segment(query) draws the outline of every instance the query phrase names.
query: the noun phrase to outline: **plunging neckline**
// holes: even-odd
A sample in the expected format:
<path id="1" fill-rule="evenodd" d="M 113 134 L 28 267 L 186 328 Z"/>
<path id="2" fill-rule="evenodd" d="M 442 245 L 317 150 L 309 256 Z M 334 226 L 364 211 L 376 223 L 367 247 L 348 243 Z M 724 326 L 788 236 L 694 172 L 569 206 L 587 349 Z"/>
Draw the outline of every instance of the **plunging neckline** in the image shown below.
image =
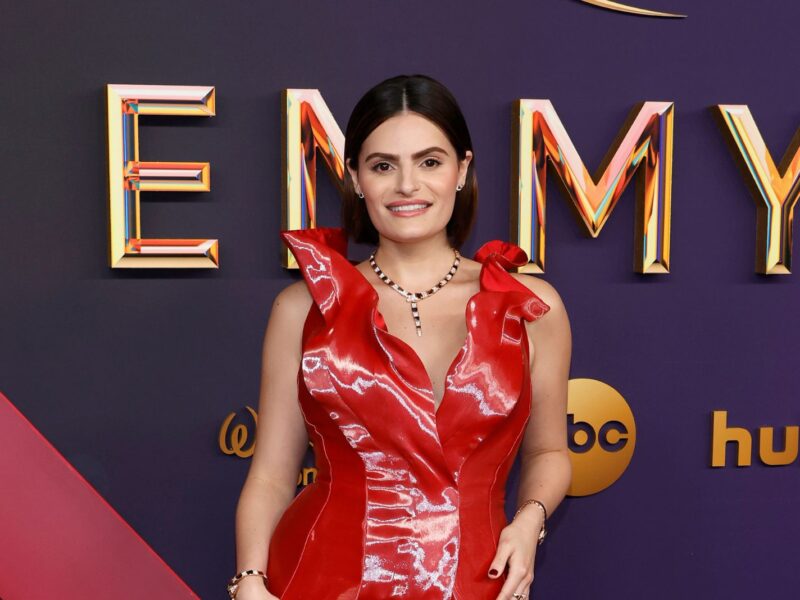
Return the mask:
<path id="1" fill-rule="evenodd" d="M 317 228 L 281 231 L 285 240 L 291 246 L 296 258 L 301 261 L 302 252 L 294 245 L 298 238 L 317 247 L 320 274 L 332 269 L 322 280 L 330 279 L 334 287 L 325 291 L 317 286 L 316 280 L 308 271 L 312 266 L 301 267 L 324 318 L 328 321 L 335 310 L 326 304 L 334 298 L 341 302 L 342 291 L 336 288 L 344 281 L 337 281 L 331 259 L 336 256 L 335 260 L 343 269 L 355 271 L 354 286 L 359 287 L 359 282 L 366 287 L 365 293 L 370 293 L 369 298 L 358 298 L 368 301 L 369 314 L 363 316 L 369 319 L 365 324 L 371 327 L 371 335 L 382 348 L 392 368 L 397 371 L 397 362 L 404 363 L 410 372 L 406 374 L 398 373 L 405 386 L 422 399 L 420 409 L 428 415 L 437 431 L 441 431 L 441 423 L 438 418 L 449 410 L 450 398 L 456 391 L 449 383 L 455 376 L 458 364 L 470 353 L 474 352 L 477 339 L 475 318 L 481 309 L 479 303 L 485 294 L 496 291 L 509 291 L 507 287 L 537 297 L 525 285 L 515 280 L 508 271 L 510 267 L 519 266 L 527 262 L 527 255 L 519 246 L 498 240 L 486 241 L 471 258 L 481 264 L 478 276 L 479 289 L 468 298 L 463 313 L 466 332 L 462 343 L 451 360 L 444 374 L 442 398 L 438 406 L 431 376 L 424 362 L 412 345 L 390 331 L 380 308 L 380 297 L 376 288 L 348 257 L 347 238 L 341 227 Z M 394 353 L 385 348 L 381 337 L 394 344 L 398 352 Z M 531 320 L 536 317 L 531 313 L 526 319 Z M 523 314 L 527 314 L 531 309 L 523 309 Z M 359 320 L 363 313 L 359 310 Z M 326 294 L 324 299 L 319 294 Z"/>
<path id="2" fill-rule="evenodd" d="M 468 298 L 463 314 L 466 330 L 465 339 L 450 362 L 445 372 L 444 377 L 442 397 L 438 407 L 435 405 L 436 397 L 431 376 L 418 352 L 407 342 L 398 336 L 390 332 L 385 319 L 379 308 L 380 296 L 365 274 L 353 264 L 350 260 L 345 257 L 346 262 L 358 275 L 371 292 L 372 303 L 370 309 L 370 320 L 373 330 L 380 330 L 408 353 L 424 374 L 427 380 L 426 390 L 430 395 L 433 406 L 432 414 L 436 421 L 448 396 L 449 390 L 448 382 L 451 378 L 456 366 L 466 352 L 472 340 L 472 330 L 468 313 L 473 302 L 485 291 L 483 283 L 484 270 L 488 261 L 482 261 L 478 277 L 479 290 Z M 381 325 L 377 324 L 379 318 Z"/>

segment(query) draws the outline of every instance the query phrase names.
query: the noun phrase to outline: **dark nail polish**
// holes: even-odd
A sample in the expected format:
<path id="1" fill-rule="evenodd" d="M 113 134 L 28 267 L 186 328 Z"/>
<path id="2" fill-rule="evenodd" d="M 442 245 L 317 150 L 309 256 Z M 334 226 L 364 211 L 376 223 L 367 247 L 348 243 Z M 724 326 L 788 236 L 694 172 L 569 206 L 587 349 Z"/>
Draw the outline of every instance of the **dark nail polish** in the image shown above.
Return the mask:
<path id="1" fill-rule="evenodd" d="M 498 573 L 499 572 L 495 569 L 493 568 L 489 570 L 489 575 L 492 576 L 496 576 Z"/>

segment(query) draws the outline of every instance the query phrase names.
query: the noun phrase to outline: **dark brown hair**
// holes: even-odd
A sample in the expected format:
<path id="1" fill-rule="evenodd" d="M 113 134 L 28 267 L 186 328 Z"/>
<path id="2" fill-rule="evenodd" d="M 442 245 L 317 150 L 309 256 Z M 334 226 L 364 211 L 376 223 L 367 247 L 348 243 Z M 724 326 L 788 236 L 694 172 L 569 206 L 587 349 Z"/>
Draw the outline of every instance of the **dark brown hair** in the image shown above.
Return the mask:
<path id="1" fill-rule="evenodd" d="M 367 91 L 354 107 L 346 128 L 345 138 L 344 161 L 357 171 L 359 154 L 364 141 L 374 129 L 389 118 L 405 111 L 415 112 L 425 117 L 441 128 L 456 151 L 458 160 L 464 160 L 467 150 L 473 151 L 473 157 L 469 163 L 464 187 L 456 193 L 456 200 L 452 216 L 446 227 L 446 232 L 452 247 L 460 248 L 470 232 L 474 221 L 478 191 L 474 153 L 466 121 L 454 96 L 444 85 L 429 76 L 417 74 L 396 76 L 383 81 Z M 363 200 L 357 196 L 349 171 L 345 168 L 345 184 L 341 215 L 344 230 L 356 243 L 378 244 L 379 236 L 370 219 Z"/>

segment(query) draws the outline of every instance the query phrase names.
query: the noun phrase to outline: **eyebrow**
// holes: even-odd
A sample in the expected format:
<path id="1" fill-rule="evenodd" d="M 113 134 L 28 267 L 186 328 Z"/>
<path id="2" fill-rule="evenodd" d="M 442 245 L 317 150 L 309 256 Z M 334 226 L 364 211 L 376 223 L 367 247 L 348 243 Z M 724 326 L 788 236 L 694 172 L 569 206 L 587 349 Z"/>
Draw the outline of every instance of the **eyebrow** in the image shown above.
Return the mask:
<path id="1" fill-rule="evenodd" d="M 448 155 L 447 151 L 439 147 L 433 146 L 420 151 L 412 155 L 413 160 L 433 152 L 439 152 L 447 156 Z M 364 160 L 366 162 L 375 157 L 396 160 L 400 157 L 392 154 L 375 152 L 368 155 Z"/>

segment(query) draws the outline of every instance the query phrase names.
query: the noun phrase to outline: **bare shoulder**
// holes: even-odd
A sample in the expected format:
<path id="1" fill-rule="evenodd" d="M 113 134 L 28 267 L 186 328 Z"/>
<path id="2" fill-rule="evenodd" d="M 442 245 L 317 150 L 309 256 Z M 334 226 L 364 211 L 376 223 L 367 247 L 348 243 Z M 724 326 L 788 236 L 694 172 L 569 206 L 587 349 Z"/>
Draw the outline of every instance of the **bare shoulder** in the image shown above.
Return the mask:
<path id="1" fill-rule="evenodd" d="M 554 286 L 545 280 L 538 277 L 522 273 L 511 272 L 512 276 L 527 287 L 537 296 L 543 301 L 551 307 L 549 313 L 557 314 L 561 312 L 566 313 L 566 310 L 560 295 Z"/>
<path id="2" fill-rule="evenodd" d="M 313 299 L 304 278 L 287 285 L 280 291 L 276 297 L 276 301 L 280 300 L 281 303 L 304 304 L 307 309 Z"/>
<path id="3" fill-rule="evenodd" d="M 305 280 L 301 279 L 288 285 L 280 291 L 274 299 L 271 311 L 270 320 L 276 323 L 276 327 L 285 331 L 290 330 L 296 330 L 303 325 L 309 309 L 313 301 Z"/>
<path id="4" fill-rule="evenodd" d="M 559 360 L 568 367 L 571 352 L 572 338 L 571 324 L 564 304 L 560 295 L 553 285 L 542 279 L 531 275 L 511 272 L 511 275 L 523 284 L 551 308 L 544 315 L 532 321 L 526 321 L 525 325 L 529 335 L 529 343 L 543 351 L 550 358 L 537 361 L 538 364 L 547 366 L 553 360 Z"/>

